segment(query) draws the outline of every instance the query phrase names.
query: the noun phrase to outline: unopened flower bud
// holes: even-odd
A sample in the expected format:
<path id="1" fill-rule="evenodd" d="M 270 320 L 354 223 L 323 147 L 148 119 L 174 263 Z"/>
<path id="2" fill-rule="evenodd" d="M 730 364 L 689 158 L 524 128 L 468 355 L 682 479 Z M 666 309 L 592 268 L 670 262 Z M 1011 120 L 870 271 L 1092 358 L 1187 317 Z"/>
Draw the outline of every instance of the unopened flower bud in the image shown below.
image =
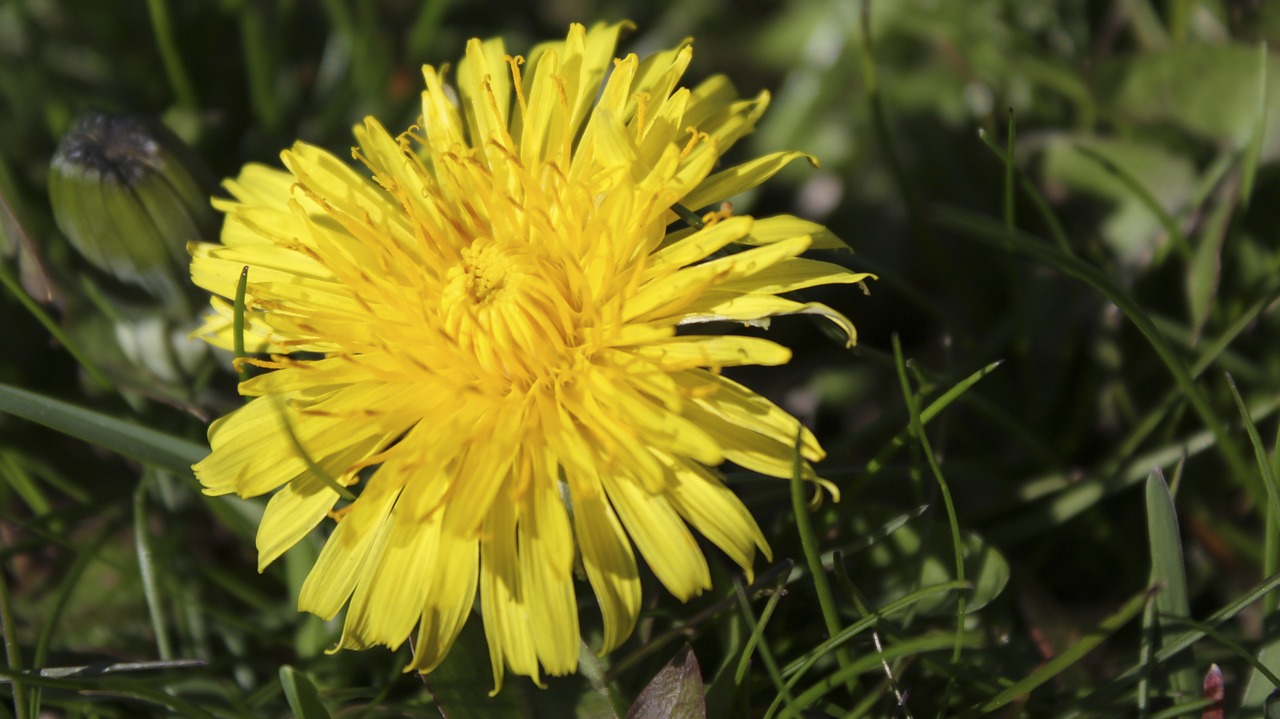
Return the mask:
<path id="1" fill-rule="evenodd" d="M 216 217 L 209 204 L 209 172 L 171 131 L 149 118 L 92 112 L 80 116 L 63 138 L 53 158 L 49 180 L 50 199 L 58 227 L 87 261 L 122 282 L 145 290 L 157 300 L 186 314 L 188 291 L 186 242 L 212 236 L 216 231 Z"/>

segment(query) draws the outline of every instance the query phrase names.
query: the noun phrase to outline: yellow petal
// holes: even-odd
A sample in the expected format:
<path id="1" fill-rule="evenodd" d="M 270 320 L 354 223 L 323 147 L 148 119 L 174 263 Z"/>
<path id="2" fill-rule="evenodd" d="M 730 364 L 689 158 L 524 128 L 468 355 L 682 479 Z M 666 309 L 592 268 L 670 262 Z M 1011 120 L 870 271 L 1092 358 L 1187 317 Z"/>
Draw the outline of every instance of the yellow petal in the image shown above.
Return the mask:
<path id="1" fill-rule="evenodd" d="M 528 609 L 538 660 L 548 674 L 563 675 L 576 671 L 580 646 L 576 597 L 574 591 L 572 573 L 561 571 L 565 549 L 572 546 L 568 523 L 556 487 L 550 485 L 540 490 L 535 489 L 531 498 L 536 507 L 524 506 L 532 511 L 521 515 L 517 528 L 519 552 L 520 585 L 523 590 L 523 602 Z"/>
<path id="2" fill-rule="evenodd" d="M 371 548 L 381 531 L 398 492 L 359 498 L 337 526 L 326 542 L 299 593 L 298 608 L 328 620 L 336 616 L 351 595 L 366 566 Z M 357 513 L 364 516 L 357 522 L 350 521 Z"/>
<path id="3" fill-rule="evenodd" d="M 699 465 L 672 459 L 673 480 L 667 496 L 673 506 L 690 525 L 723 551 L 747 573 L 748 582 L 752 581 L 754 555 L 756 547 L 770 559 L 771 554 L 768 544 L 751 514 L 733 492 L 726 488 L 719 479 Z"/>
<path id="4" fill-rule="evenodd" d="M 629 535 L 656 576 L 673 595 L 684 601 L 711 587 L 710 575 L 704 556 L 684 523 L 665 497 L 652 494 L 625 478 L 619 479 L 606 474 L 601 478 L 609 497 Z"/>
<path id="5" fill-rule="evenodd" d="M 319 524 L 339 498 L 338 492 L 319 478 L 312 476 L 305 476 L 287 484 L 274 494 L 266 507 L 257 532 L 256 545 L 259 553 L 258 571 L 262 572 L 273 561 L 304 537 Z"/>
<path id="6" fill-rule="evenodd" d="M 620 523 L 595 477 L 570 477 L 575 534 L 587 576 L 599 603 L 603 621 L 604 634 L 600 654 L 610 651 L 625 641 L 632 631 L 639 612 L 641 596 L 639 578 L 634 556 Z"/>
<path id="7" fill-rule="evenodd" d="M 810 240 L 806 235 L 754 248 L 682 269 L 668 277 L 655 280 L 645 285 L 627 304 L 625 319 L 643 322 L 673 315 L 699 300 L 699 295 L 709 287 L 758 273 L 777 263 L 801 253 L 808 247 Z"/>
<path id="8" fill-rule="evenodd" d="M 791 349 L 762 338 L 739 336 L 684 336 L 674 338 L 662 343 L 653 343 L 637 347 L 634 351 L 636 356 L 646 358 L 668 371 L 676 371 L 699 367 L 721 367 L 751 365 L 775 366 L 787 363 L 791 357 Z"/>
<path id="9" fill-rule="evenodd" d="M 857 335 L 855 327 L 843 314 L 824 304 L 815 302 L 803 303 L 767 294 L 743 294 L 711 291 L 705 294 L 696 302 L 685 308 L 680 319 L 682 324 L 716 321 L 736 321 L 754 323 L 778 316 L 801 314 L 811 314 L 823 317 L 835 324 L 848 338 L 846 346 L 851 347 L 856 344 Z"/>
<path id="10" fill-rule="evenodd" d="M 398 505 L 391 510 L 389 519 L 384 526 L 385 540 L 374 544 L 350 602 L 341 645 L 364 647 L 381 644 L 396 649 L 406 639 L 418 620 L 428 593 L 434 589 L 427 581 L 433 574 L 433 565 L 439 555 L 440 514 L 429 517 L 424 521 L 413 512 L 403 511 Z M 401 502 L 405 493 L 413 492 L 411 487 L 401 493 Z"/>
<path id="11" fill-rule="evenodd" d="M 449 527 L 446 518 L 446 528 L 439 535 L 439 554 L 431 567 L 432 573 L 424 580 L 431 589 L 427 594 L 419 625 L 413 662 L 405 669 L 426 673 L 435 669 L 444 658 L 470 615 L 478 584 L 479 570 L 478 539 L 474 536 L 464 537 Z"/>
<path id="12" fill-rule="evenodd" d="M 517 674 L 528 675 L 540 685 L 538 663 L 530 614 L 520 600 L 522 593 L 516 538 L 516 507 L 508 502 L 493 503 L 485 523 L 485 529 L 480 542 L 480 590 L 482 614 L 495 684 L 494 694 L 500 688 L 506 664 Z"/>
<path id="13" fill-rule="evenodd" d="M 792 161 L 799 158 L 805 158 L 812 164 L 817 164 L 812 156 L 799 152 L 788 151 L 773 153 L 735 166 L 710 176 L 682 200 L 681 204 L 694 210 L 739 194 L 760 184 L 771 177 Z"/>

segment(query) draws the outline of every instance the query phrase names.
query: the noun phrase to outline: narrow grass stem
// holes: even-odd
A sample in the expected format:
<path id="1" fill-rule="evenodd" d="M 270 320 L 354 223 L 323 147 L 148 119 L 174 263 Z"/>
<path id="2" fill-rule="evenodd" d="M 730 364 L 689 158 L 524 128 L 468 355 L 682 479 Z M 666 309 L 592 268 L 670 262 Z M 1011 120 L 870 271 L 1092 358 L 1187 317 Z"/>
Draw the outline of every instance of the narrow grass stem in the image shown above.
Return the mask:
<path id="1" fill-rule="evenodd" d="M 193 109 L 198 108 L 198 99 L 180 56 L 167 5 L 165 0 L 148 0 L 148 8 L 163 66 L 178 103 L 182 108 Z"/>
<path id="2" fill-rule="evenodd" d="M 757 649 L 766 669 L 788 711 L 795 711 L 794 699 L 784 681 L 778 665 L 767 642 L 758 642 Z M 742 614 L 748 622 L 748 627 L 754 637 L 759 630 L 757 623 L 744 590 L 740 582 L 734 581 L 734 594 Z"/>
<path id="3" fill-rule="evenodd" d="M 811 576 L 828 636 L 833 637 L 840 633 L 842 627 L 832 591 L 824 568 L 809 514 L 809 509 L 805 498 L 801 451 L 802 436 L 798 432 L 793 457 L 793 471 L 790 485 L 792 505 L 798 532 L 807 567 Z M 836 652 L 837 661 L 842 669 L 853 663 L 847 648 L 841 647 Z M 844 683 L 851 697 L 856 696 L 854 679 L 851 675 Z"/>
<path id="4" fill-rule="evenodd" d="M 153 470 L 147 469 L 134 494 L 134 539 L 144 594 L 156 642 L 158 654 L 162 661 L 168 661 L 173 658 L 172 645 L 169 635 L 167 622 L 163 614 L 162 601 L 158 579 L 152 563 L 152 550 L 150 536 L 147 525 L 146 500 L 148 481 L 153 476 Z"/>
<path id="5" fill-rule="evenodd" d="M 1015 198 L 1015 167 L 1014 162 L 1015 152 L 1016 118 L 1014 111 L 1011 107 L 1008 111 L 1007 138 L 1007 146 L 1005 162 L 1004 211 L 1005 224 L 1008 231 L 1012 232 L 1016 227 Z"/>
<path id="6" fill-rule="evenodd" d="M 26 688 L 17 676 L 23 669 L 23 665 L 9 591 L 6 572 L 0 571 L 0 629 L 3 633 L 6 653 L 7 668 L 15 675 L 11 682 L 15 715 L 19 719 L 27 719 L 30 715 L 28 709 Z"/>
<path id="7" fill-rule="evenodd" d="M 73 356 L 91 379 L 104 389 L 109 391 L 114 389 L 113 385 L 96 363 L 80 350 L 48 313 L 25 292 L 18 281 L 13 277 L 5 263 L 0 262 L 0 282 L 50 334 L 60 344 Z"/>
<path id="8" fill-rule="evenodd" d="M 241 383 L 249 380 L 249 373 L 243 360 L 246 355 L 244 338 L 245 312 L 245 298 L 247 287 L 248 266 L 243 266 L 235 292 L 233 315 L 233 337 L 234 365 Z"/>
<path id="9" fill-rule="evenodd" d="M 964 562 L 964 550 L 959 527 L 958 517 L 950 491 L 924 429 L 917 401 L 909 382 L 899 336 L 895 333 L 891 338 L 902 392 L 908 409 L 910 424 L 938 486 L 947 515 L 953 549 L 956 581 L 966 581 Z M 957 617 L 955 641 L 952 654 L 952 665 L 958 665 L 964 642 L 964 622 L 967 600 L 964 594 L 957 594 Z M 950 695 L 956 675 L 953 671 L 947 683 L 946 693 Z M 948 702 L 944 699 L 939 706 L 946 706 Z"/>
<path id="10" fill-rule="evenodd" d="M 273 87 L 274 75 L 272 64 L 272 43 L 268 36 L 264 14 L 269 5 L 265 3 L 245 2 L 241 8 L 239 18 L 245 65 L 248 79 L 250 102 L 256 118 L 270 132 L 280 131 L 283 118 L 279 96 Z"/>
<path id="11" fill-rule="evenodd" d="M 865 86 L 877 145 L 881 149 L 906 207 L 909 221 L 914 233 L 920 237 L 927 237 L 928 230 L 923 218 L 922 204 L 906 174 L 894 143 L 877 78 L 873 40 L 871 29 L 871 0 L 862 0 L 860 8 L 862 42 L 859 47 L 863 81 Z"/>
<path id="12" fill-rule="evenodd" d="M 1117 283 L 1100 270 L 1076 257 L 1068 255 L 1046 243 L 1016 230 L 1011 236 L 998 223 L 999 231 L 992 227 L 993 222 L 987 218 L 960 211 L 947 211 L 943 217 L 947 224 L 977 239 L 1005 245 L 1001 233 L 1013 241 L 1013 250 L 1049 266 L 1092 287 L 1113 303 L 1145 338 L 1172 375 L 1192 407 L 1212 434 L 1224 458 L 1236 479 L 1253 494 L 1253 499 L 1260 503 L 1265 501 L 1264 490 L 1249 468 L 1240 449 L 1231 439 L 1224 424 L 1218 417 L 1181 359 L 1139 304 Z"/>

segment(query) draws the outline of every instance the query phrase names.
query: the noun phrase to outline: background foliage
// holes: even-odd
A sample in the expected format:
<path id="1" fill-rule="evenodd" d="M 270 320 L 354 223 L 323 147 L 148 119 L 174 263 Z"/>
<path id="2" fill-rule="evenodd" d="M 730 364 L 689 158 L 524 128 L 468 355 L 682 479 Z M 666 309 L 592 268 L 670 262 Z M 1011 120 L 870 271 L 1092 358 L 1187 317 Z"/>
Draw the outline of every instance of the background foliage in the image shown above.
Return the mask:
<path id="1" fill-rule="evenodd" d="M 1280 405 L 1280 312 L 1280 57 L 1280 4 L 1255 0 L 967 0 L 622 1 L 223 0 L 202 2 L 9 0 L 0 4 L 0 239 L 8 290 L 0 295 L 4 348 L 0 364 L 0 505 L 8 691 L 7 711 L 58 716 L 431 716 L 615 716 L 681 713 L 712 716 L 1030 716 L 1213 716 L 1204 681 L 1218 675 L 1228 716 L 1261 716 L 1280 665 L 1274 586 L 1280 558 L 1275 409 Z M 202 498 L 184 465 L 200 456 L 205 420 L 236 402 L 225 365 L 167 384 L 121 351 L 112 331 L 139 306 L 114 314 L 110 282 L 81 260 L 53 223 L 47 192 L 50 156 L 75 117 L 88 108 L 161 117 L 220 178 L 250 161 L 270 162 L 297 137 L 339 151 L 351 145 L 350 126 L 369 113 L 398 128 L 415 120 L 421 64 L 456 61 L 468 37 L 503 35 L 514 50 L 563 35 L 568 22 L 627 18 L 639 25 L 624 46 L 642 54 L 696 36 L 692 79 L 723 71 L 748 95 L 769 88 L 774 104 L 738 157 L 786 148 L 817 154 L 822 169 L 797 166 L 735 206 L 756 215 L 792 211 L 824 222 L 856 250 L 838 260 L 880 274 L 870 292 L 819 292 L 860 326 L 860 346 L 848 353 L 803 318 L 777 322 L 770 335 L 798 349 L 794 363 L 746 377 L 815 427 L 831 456 L 821 468 L 844 492 L 799 527 L 786 485 L 730 473 L 774 545 L 775 559 L 745 591 L 720 557 L 716 590 L 683 606 L 650 583 L 645 618 L 628 646 L 541 690 L 512 679 L 494 700 L 477 619 L 429 683 L 399 673 L 408 651 L 325 654 L 337 628 L 295 613 L 292 600 L 318 545 L 304 545 L 258 576 L 251 541 L 258 504 Z M 816 582 L 800 538 L 808 540 L 828 582 Z M 830 596 L 835 613 L 819 612 L 819 593 Z M 134 671 L 120 662 L 167 661 Z"/>

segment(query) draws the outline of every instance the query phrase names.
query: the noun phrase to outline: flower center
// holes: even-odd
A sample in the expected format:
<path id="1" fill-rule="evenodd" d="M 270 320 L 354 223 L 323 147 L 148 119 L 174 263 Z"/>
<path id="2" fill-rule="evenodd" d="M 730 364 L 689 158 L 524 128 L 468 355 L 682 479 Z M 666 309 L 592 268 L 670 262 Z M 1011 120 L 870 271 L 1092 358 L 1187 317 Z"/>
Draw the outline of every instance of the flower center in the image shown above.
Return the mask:
<path id="1" fill-rule="evenodd" d="M 438 311 L 442 329 L 465 352 L 471 355 L 480 370 L 493 373 L 506 388 L 527 387 L 564 361 L 566 345 L 574 333 L 573 322 L 565 306 L 564 289 L 557 280 L 559 271 L 527 243 L 495 240 L 481 236 L 460 252 L 460 261 L 447 271 Z"/>
<path id="2" fill-rule="evenodd" d="M 468 297 L 475 306 L 484 306 L 499 299 L 518 270 L 519 259 L 488 238 L 479 238 L 470 246 L 462 250 L 462 263 L 448 270 L 447 277 L 446 297 L 456 300 Z"/>

